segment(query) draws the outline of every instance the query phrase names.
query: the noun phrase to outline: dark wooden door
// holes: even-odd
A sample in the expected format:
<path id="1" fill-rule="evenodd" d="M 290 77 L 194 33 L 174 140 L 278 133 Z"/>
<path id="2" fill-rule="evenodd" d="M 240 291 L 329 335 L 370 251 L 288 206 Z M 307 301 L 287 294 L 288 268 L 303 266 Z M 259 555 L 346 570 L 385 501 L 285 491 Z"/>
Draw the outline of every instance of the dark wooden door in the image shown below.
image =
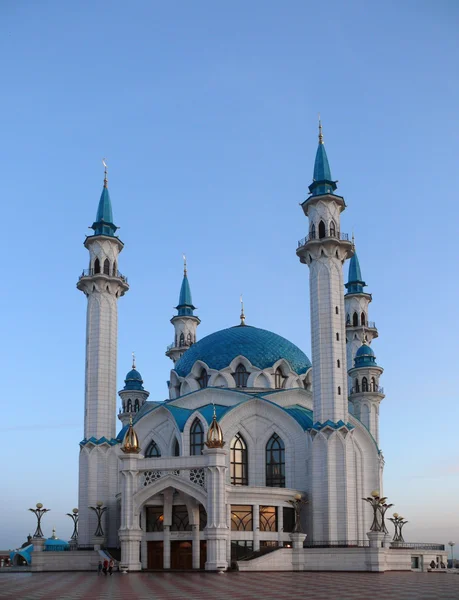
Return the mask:
<path id="1" fill-rule="evenodd" d="M 171 541 L 171 569 L 180 570 L 192 570 L 192 541 Z"/>
<path id="2" fill-rule="evenodd" d="M 148 552 L 147 563 L 148 569 L 163 569 L 163 541 L 147 541 L 147 554 Z"/>
<path id="3" fill-rule="evenodd" d="M 207 547 L 206 549 L 207 544 L 206 540 L 201 540 L 200 545 L 200 569 L 205 569 L 205 565 L 207 557 Z"/>

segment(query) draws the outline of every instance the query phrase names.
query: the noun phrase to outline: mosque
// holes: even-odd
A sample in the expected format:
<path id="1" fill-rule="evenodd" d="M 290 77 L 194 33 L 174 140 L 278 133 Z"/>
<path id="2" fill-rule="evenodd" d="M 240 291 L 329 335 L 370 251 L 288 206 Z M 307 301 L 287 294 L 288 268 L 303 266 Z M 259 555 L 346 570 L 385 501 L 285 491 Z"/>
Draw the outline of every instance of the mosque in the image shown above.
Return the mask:
<path id="1" fill-rule="evenodd" d="M 197 330 L 200 320 L 193 303 L 186 263 L 176 313 L 171 319 L 175 337 L 165 353 L 173 361 L 166 402 L 152 401 L 134 362 L 119 393 L 121 430 L 116 434 L 117 398 L 117 302 L 129 289 L 127 278 L 119 272 L 119 256 L 124 246 L 116 233 L 106 175 L 92 234 L 83 243 L 89 253 L 89 264 L 76 283 L 87 299 L 84 438 L 80 443 L 79 474 L 79 544 L 121 548 L 121 561 L 128 570 L 155 569 L 192 569 L 223 570 L 240 559 L 272 548 L 270 568 L 281 568 L 289 549 L 309 547 L 364 545 L 374 515 L 363 499 L 374 490 L 381 490 L 384 461 L 379 445 L 379 406 L 385 396 L 379 382 L 383 371 L 370 344 L 379 334 L 369 315 L 371 296 L 362 277 L 353 239 L 341 231 L 340 216 L 346 205 L 332 177 L 320 127 L 312 181 L 307 199 L 301 205 L 308 222 L 308 235 L 297 243 L 296 255 L 309 269 L 312 362 L 301 349 L 277 333 L 246 324 L 243 306 L 239 323 L 198 340 Z M 106 508 L 102 522 L 103 532 L 97 531 L 96 503 Z M 343 282 L 343 266 L 349 258 L 348 283 Z"/>

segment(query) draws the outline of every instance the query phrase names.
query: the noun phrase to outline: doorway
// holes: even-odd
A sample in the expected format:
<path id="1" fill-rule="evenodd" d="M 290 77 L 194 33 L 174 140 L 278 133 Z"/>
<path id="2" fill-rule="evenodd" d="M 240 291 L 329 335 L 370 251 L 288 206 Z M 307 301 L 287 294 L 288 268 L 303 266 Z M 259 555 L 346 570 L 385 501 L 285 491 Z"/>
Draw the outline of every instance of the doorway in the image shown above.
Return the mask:
<path id="1" fill-rule="evenodd" d="M 147 569 L 162 570 L 163 568 L 163 552 L 164 554 L 163 545 L 163 541 L 147 541 Z"/>
<path id="2" fill-rule="evenodd" d="M 171 541 L 171 570 L 192 570 L 192 541 Z"/>

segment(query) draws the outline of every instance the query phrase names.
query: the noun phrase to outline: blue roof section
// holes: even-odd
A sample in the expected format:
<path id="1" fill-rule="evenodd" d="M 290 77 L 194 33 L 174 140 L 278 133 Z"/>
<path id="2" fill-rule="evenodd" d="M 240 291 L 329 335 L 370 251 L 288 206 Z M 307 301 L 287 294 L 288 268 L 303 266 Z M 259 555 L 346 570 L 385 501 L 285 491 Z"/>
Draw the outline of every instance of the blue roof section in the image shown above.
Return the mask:
<path id="1" fill-rule="evenodd" d="M 190 373 L 193 366 L 197 360 L 201 360 L 213 369 L 220 370 L 229 366 L 233 359 L 240 355 L 244 356 L 256 367 L 263 369 L 273 366 L 280 359 L 286 359 L 293 371 L 299 374 L 303 374 L 311 367 L 311 363 L 307 356 L 295 345 L 281 336 L 269 331 L 245 325 L 239 325 L 210 334 L 190 347 L 177 362 L 174 367 L 179 376 L 185 377 Z"/>
<path id="2" fill-rule="evenodd" d="M 197 307 L 193 306 L 190 286 L 187 275 L 185 271 L 182 283 L 179 298 L 179 302 L 176 308 L 179 316 L 193 316 L 193 310 Z"/>
<path id="3" fill-rule="evenodd" d="M 31 565 L 32 559 L 32 555 L 30 554 L 34 551 L 34 546 L 35 545 L 31 544 L 23 548 L 12 551 L 11 551 L 9 555 L 11 563 L 12 562 L 16 554 L 20 555 L 21 557 L 25 559 L 28 565 Z"/>
<path id="4" fill-rule="evenodd" d="M 309 187 L 309 191 L 313 196 L 325 194 L 333 194 L 337 187 L 336 182 L 332 180 L 331 172 L 324 144 L 320 141 L 316 153 L 313 176 L 313 182 Z"/>
<path id="5" fill-rule="evenodd" d="M 80 443 L 81 447 L 89 443 L 91 443 L 95 445 L 98 445 L 107 444 L 112 446 L 117 444 L 118 443 L 118 439 L 109 439 L 104 436 L 98 439 L 97 440 L 94 436 L 88 439 L 84 438 Z"/>
<path id="6" fill-rule="evenodd" d="M 113 216 L 111 202 L 108 188 L 104 185 L 100 199 L 97 212 L 96 219 L 91 227 L 94 231 L 94 235 L 98 235 L 115 236 L 115 233 L 118 228 L 113 224 Z"/>
<path id="7" fill-rule="evenodd" d="M 310 429 L 313 425 L 313 411 L 302 406 L 298 405 L 294 405 L 283 408 L 285 411 L 297 421 L 304 430 Z"/>
<path id="8" fill-rule="evenodd" d="M 348 281 L 345 285 L 348 294 L 355 293 L 364 293 L 363 287 L 366 287 L 366 283 L 363 281 L 358 257 L 356 251 L 350 260 L 348 276 Z"/>
<path id="9" fill-rule="evenodd" d="M 354 361 L 355 368 L 361 367 L 372 366 L 378 366 L 376 362 L 376 358 L 374 352 L 371 347 L 365 344 L 361 344 L 363 345 L 357 350 Z"/>
<path id="10" fill-rule="evenodd" d="M 126 375 L 124 390 L 144 390 L 143 384 L 143 380 L 140 373 L 134 368 Z"/>

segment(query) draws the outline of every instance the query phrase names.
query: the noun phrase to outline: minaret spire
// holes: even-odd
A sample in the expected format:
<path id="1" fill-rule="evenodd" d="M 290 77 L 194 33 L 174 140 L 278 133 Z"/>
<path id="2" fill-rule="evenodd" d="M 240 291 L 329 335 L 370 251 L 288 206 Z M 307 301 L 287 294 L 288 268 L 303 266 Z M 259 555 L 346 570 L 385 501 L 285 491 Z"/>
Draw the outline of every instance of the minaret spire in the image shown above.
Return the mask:
<path id="1" fill-rule="evenodd" d="M 108 188 L 108 174 L 107 176 L 108 171 L 108 167 L 106 163 L 106 159 L 104 158 L 103 157 L 102 161 L 104 168 L 104 188 Z"/>
<path id="2" fill-rule="evenodd" d="M 322 122 L 319 115 L 319 141 L 315 159 L 313 175 L 313 181 L 309 188 L 310 194 L 314 195 L 333 194 L 337 187 L 336 182 L 332 178 L 331 172 L 323 138 Z"/>
<path id="3" fill-rule="evenodd" d="M 319 137 L 318 135 L 319 140 L 319 144 L 323 144 L 324 143 L 323 140 L 322 125 L 321 123 L 320 112 L 318 116 L 319 120 Z"/>
<path id="4" fill-rule="evenodd" d="M 241 293 L 240 297 L 241 311 L 240 317 L 241 323 L 240 321 L 240 326 L 245 326 L 245 317 L 243 297 Z"/>

